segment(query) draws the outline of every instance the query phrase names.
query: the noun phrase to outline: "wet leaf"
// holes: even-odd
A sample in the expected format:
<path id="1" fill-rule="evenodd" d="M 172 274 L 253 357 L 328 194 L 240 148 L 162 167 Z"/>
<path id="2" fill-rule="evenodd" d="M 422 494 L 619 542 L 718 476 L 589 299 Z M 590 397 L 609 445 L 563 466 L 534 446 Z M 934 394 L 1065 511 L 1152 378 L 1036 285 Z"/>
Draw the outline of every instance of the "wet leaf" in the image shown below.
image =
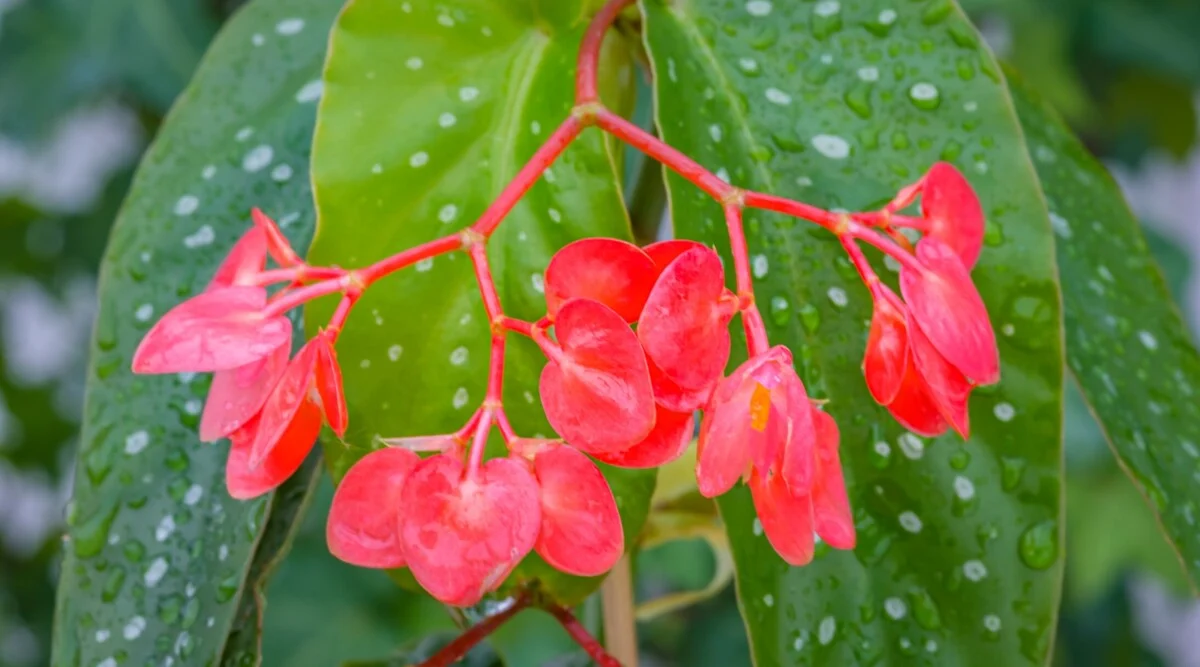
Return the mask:
<path id="1" fill-rule="evenodd" d="M 318 0 L 260 0 L 247 6 L 221 33 L 143 161 L 116 225 L 101 268 L 99 313 L 93 342 L 81 447 L 68 519 L 68 540 L 59 589 L 53 664 L 211 663 L 221 656 L 255 557 L 265 562 L 274 556 L 259 542 L 273 514 L 292 516 L 294 505 L 267 497 L 249 503 L 229 499 L 223 482 L 228 443 L 202 444 L 195 435 L 208 384 L 207 375 L 133 376 L 129 370 L 130 354 L 152 322 L 174 304 L 204 288 L 225 252 L 249 225 L 249 209 L 256 204 L 280 219 L 293 241 L 303 247 L 312 229 L 313 216 L 306 173 L 325 38 L 336 7 Z"/>
<path id="2" fill-rule="evenodd" d="M 575 54 L 588 18 L 579 2 L 542 1 L 529 6 L 489 0 L 471 0 L 452 7 L 423 3 L 360 3 L 348 5 L 334 32 L 315 147 L 314 175 L 320 220 L 310 259 L 313 263 L 359 266 L 469 226 L 571 110 Z M 375 285 L 358 303 L 338 344 L 351 417 L 345 445 L 326 450 L 337 478 L 372 447 L 375 438 L 452 432 L 460 428 L 483 399 L 489 359 L 489 326 L 467 256 L 457 252 L 412 267 Z M 531 320 L 544 315 L 543 273 L 554 250 L 585 235 L 629 238 L 629 226 L 618 186 L 615 149 L 593 128 L 572 145 L 508 216 L 488 247 L 491 268 L 506 313 Z M 546 360 L 529 340 L 510 335 L 506 359 L 504 401 L 514 426 L 520 435 L 552 435 L 537 399 L 537 378 Z M 643 522 L 655 478 L 652 471 L 630 471 L 601 466 L 616 494 L 629 545 Z M 538 578 L 548 593 L 573 603 L 595 588 L 600 580 L 566 577 L 531 555 L 509 582 Z M 617 107 L 625 106 L 632 83 L 631 45 L 615 34 L 605 54 L 603 89 Z M 331 300 L 310 309 L 310 331 L 328 318 Z"/>
<path id="3" fill-rule="evenodd" d="M 1182 560 L 1193 584 L 1200 576 L 1200 533 L 1195 528 L 1200 497 L 1197 482 L 1200 471 L 1200 411 L 1194 394 L 1200 387 L 1200 355 L 1130 209 L 1108 172 L 1067 129 L 1057 115 L 1023 86 L 1015 87 L 1016 104 L 1048 202 L 1056 236 L 1065 310 L 1067 362 L 1123 467 L 1147 499 Z"/>
<path id="4" fill-rule="evenodd" d="M 802 3 L 645 0 L 646 34 L 655 74 L 659 129 L 666 140 L 737 185 L 793 197 L 829 208 L 875 209 L 940 158 L 956 163 L 980 194 L 988 219 L 988 238 L 974 275 L 1000 337 L 1003 382 L 972 398 L 972 437 L 966 444 L 951 434 L 930 442 L 903 431 L 870 397 L 860 371 L 871 301 L 831 235 L 807 223 L 751 211 L 746 223 L 756 287 L 773 342 L 789 344 L 810 391 L 838 421 L 859 542 L 854 553 L 819 547 L 814 564 L 788 568 L 765 540 L 744 486 L 719 499 L 733 550 L 740 601 L 757 666 L 811 664 L 974 664 L 984 653 L 1002 665 L 1045 664 L 1052 640 L 1060 585 L 1062 366 L 1059 307 L 1049 223 L 998 68 L 953 2 L 899 3 L 867 0 Z M 720 208 L 678 177 L 668 180 L 676 234 L 728 247 Z"/>

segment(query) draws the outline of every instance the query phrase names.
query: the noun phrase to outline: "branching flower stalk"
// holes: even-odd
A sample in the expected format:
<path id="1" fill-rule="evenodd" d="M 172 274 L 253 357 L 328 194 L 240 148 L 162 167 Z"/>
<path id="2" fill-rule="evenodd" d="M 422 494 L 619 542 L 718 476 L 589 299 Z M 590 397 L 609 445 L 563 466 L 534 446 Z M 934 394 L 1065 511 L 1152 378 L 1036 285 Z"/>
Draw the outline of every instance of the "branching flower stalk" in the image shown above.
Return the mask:
<path id="1" fill-rule="evenodd" d="M 355 269 L 310 266 L 297 255 L 271 220 L 255 209 L 253 227 L 236 243 L 207 290 L 170 311 L 149 332 L 134 357 L 135 372 L 215 372 L 200 428 L 201 439 L 231 438 L 227 485 L 233 497 L 250 498 L 275 488 L 296 470 L 315 442 L 322 420 L 343 437 L 349 419 L 334 345 L 361 294 L 394 272 L 450 252 L 465 252 L 470 259 L 491 328 L 490 360 L 485 398 L 462 428 L 451 434 L 390 439 L 351 468 L 339 486 L 328 521 L 329 548 L 338 558 L 365 567 L 409 567 L 420 584 L 441 602 L 465 607 L 497 588 L 531 549 L 564 573 L 592 576 L 608 572 L 625 550 L 620 516 L 608 484 L 588 456 L 623 467 L 655 467 L 678 457 L 692 439 L 696 411 L 703 411 L 696 474 L 700 493 L 713 498 L 745 479 L 768 539 L 784 561 L 800 566 L 813 559 L 814 532 L 833 548 L 854 548 L 855 529 L 840 465 L 838 425 L 809 398 L 785 346 L 771 347 L 756 301 L 743 222 L 745 208 L 784 213 L 816 224 L 836 235 L 872 296 L 875 308 L 863 368 L 872 396 L 910 430 L 927 435 L 968 431 L 966 401 L 973 387 L 998 381 L 999 362 L 989 317 L 969 274 L 982 246 L 983 214 L 972 188 L 954 167 L 940 162 L 879 211 L 844 213 L 737 187 L 604 106 L 597 85 L 600 47 L 613 21 L 634 0 L 610 0 L 588 26 L 578 55 L 575 106 L 472 226 Z M 666 241 L 641 248 L 615 239 L 582 239 L 558 251 L 545 272 L 547 315 L 534 323 L 506 315 L 488 264 L 487 245 L 512 208 L 578 136 L 595 127 L 642 151 L 711 196 L 725 211 L 736 291 L 727 289 L 722 265 L 714 250 L 692 241 Z M 548 357 L 539 388 L 547 417 L 562 439 L 527 439 L 513 431 L 502 400 L 505 345 L 509 333 L 530 337 Z M 466 632 L 426 665 L 447 665 L 526 605 L 551 612 L 600 665 L 617 665 L 564 608 L 520 594 L 512 606 Z M 327 325 L 289 360 L 291 325 L 284 314 L 315 299 L 336 294 L 341 298 Z M 879 278 L 858 244 L 875 247 L 899 264 L 902 299 Z M 730 322 L 740 314 L 749 359 L 726 378 Z M 484 449 L 493 427 L 502 434 L 510 456 L 484 460 Z M 921 216 L 900 213 L 920 199 Z M 904 229 L 921 234 L 914 247 Z"/>

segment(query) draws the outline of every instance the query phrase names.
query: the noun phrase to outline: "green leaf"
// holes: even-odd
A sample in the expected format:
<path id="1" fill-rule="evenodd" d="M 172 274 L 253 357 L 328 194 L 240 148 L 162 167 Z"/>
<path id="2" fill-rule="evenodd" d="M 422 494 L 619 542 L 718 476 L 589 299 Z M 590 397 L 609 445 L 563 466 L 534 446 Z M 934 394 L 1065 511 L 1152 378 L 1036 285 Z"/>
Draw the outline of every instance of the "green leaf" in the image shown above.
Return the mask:
<path id="1" fill-rule="evenodd" d="M 757 290 L 772 341 L 790 346 L 810 391 L 838 421 L 859 542 L 854 553 L 820 548 L 812 565 L 791 569 L 778 558 L 763 536 L 745 486 L 719 499 L 733 549 L 740 603 L 758 667 L 799 664 L 979 664 L 1045 664 L 1052 640 L 1060 587 L 1062 372 L 1059 305 L 1050 226 L 997 65 L 952 2 L 826 1 L 811 3 L 646 0 L 643 4 L 648 48 L 654 65 L 660 133 L 668 142 L 739 185 L 832 208 L 875 209 L 940 158 L 956 162 L 977 189 L 989 218 L 987 244 L 974 274 L 1000 338 L 1003 383 L 973 396 L 971 439 L 965 444 L 953 434 L 928 442 L 903 431 L 868 395 L 860 369 L 872 304 L 833 236 L 812 225 L 768 213 L 748 212 L 746 224 Z M 728 247 L 720 208 L 674 174 L 668 180 L 676 234 Z"/>
<path id="2" fill-rule="evenodd" d="M 1200 388 L 1200 355 L 1140 231 L 1138 223 L 1110 175 L 1047 107 L 1019 85 L 1015 90 L 1016 103 L 1048 201 L 1058 241 L 1058 261 L 1062 277 L 1068 364 L 1121 462 L 1148 500 L 1182 559 L 1193 583 L 1200 577 L 1200 534 L 1195 527 L 1200 499 L 1200 413 L 1194 393 Z"/>
<path id="3" fill-rule="evenodd" d="M 245 580 L 246 593 L 241 596 L 236 617 L 230 627 L 230 633 L 222 654 L 222 664 L 231 667 L 263 664 L 263 618 L 267 606 L 266 585 L 291 548 L 313 496 L 322 470 L 320 454 L 311 454 L 298 471 L 273 493 L 267 511 L 268 519 L 262 531 Z"/>
<path id="4" fill-rule="evenodd" d="M 490 0 L 470 0 L 453 8 L 427 3 L 358 3 L 347 6 L 333 33 L 314 151 L 314 175 L 320 220 L 310 259 L 316 265 L 360 266 L 465 227 L 478 216 L 568 113 L 572 102 L 574 59 L 587 19 L 579 2 L 546 1 L 530 6 Z M 344 446 L 326 450 L 336 477 L 372 448 L 376 437 L 444 433 L 459 429 L 483 399 L 489 359 L 489 326 L 467 256 L 457 252 L 410 268 L 366 291 L 338 342 L 352 424 Z M 622 201 L 615 148 L 595 129 L 586 131 L 519 203 L 488 246 L 492 271 L 507 314 L 533 320 L 545 313 L 541 276 L 552 253 L 573 239 L 589 236 L 628 238 L 631 232 Z M 537 379 L 545 359 L 531 341 L 511 335 L 505 362 L 504 404 L 517 433 L 551 435 L 537 399 Z M 602 468 L 617 497 L 629 546 L 645 518 L 655 473 Z M 566 602 L 577 602 L 597 586 L 600 580 L 566 577 L 532 555 L 509 581 L 540 580 L 546 592 Z M 633 82 L 629 43 L 615 34 L 604 54 L 604 93 L 619 108 L 626 106 Z M 332 312 L 332 299 L 311 308 L 310 333 Z"/>
<path id="5" fill-rule="evenodd" d="M 259 541 L 272 514 L 292 511 L 267 497 L 250 502 L 230 500 L 223 481 L 228 444 L 201 444 L 195 432 L 208 383 L 204 376 L 132 376 L 128 364 L 135 346 L 155 319 L 184 298 L 203 289 L 225 252 L 249 225 L 249 209 L 256 204 L 277 217 L 301 248 L 312 230 L 313 214 L 306 175 L 320 65 L 335 7 L 320 0 L 260 0 L 247 6 L 222 32 L 143 161 L 115 228 L 101 268 L 99 309 L 88 379 L 85 416 L 73 498 L 68 509 L 69 536 L 59 589 L 53 664 L 161 663 L 169 659 L 194 664 L 215 662 L 225 645 L 253 559 L 273 557 Z"/>
<path id="6" fill-rule="evenodd" d="M 86 0 L 40 0 L 21 4 L 5 14 L 0 32 L 0 133 L 29 138 L 45 133 L 64 113 L 81 104 L 121 93 L 157 115 L 164 113 L 188 81 L 218 25 L 206 0 L 165 2 L 141 0 L 111 0 L 99 4 Z"/>

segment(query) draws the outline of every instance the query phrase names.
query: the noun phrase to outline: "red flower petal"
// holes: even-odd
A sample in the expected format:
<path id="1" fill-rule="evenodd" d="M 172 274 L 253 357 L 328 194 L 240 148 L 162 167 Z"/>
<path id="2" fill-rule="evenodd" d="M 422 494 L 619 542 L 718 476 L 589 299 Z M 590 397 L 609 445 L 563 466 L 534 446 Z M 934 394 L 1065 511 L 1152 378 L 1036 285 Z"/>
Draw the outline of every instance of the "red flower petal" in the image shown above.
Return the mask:
<path id="1" fill-rule="evenodd" d="M 623 468 L 653 468 L 677 459 L 687 448 L 691 441 L 694 430 L 694 412 L 683 413 L 671 411 L 656 403 L 656 418 L 654 428 L 644 440 L 624 451 L 593 454 L 595 458 L 606 463 Z"/>
<path id="2" fill-rule="evenodd" d="M 656 267 L 656 274 L 662 272 L 680 255 L 692 249 L 708 247 L 696 241 L 677 239 L 672 239 L 653 243 L 644 247 L 644 251 L 653 261 Z"/>
<path id="3" fill-rule="evenodd" d="M 951 248 L 935 238 L 925 237 L 917 244 L 916 257 L 924 267 L 922 271 L 902 270 L 900 280 L 902 291 L 912 319 L 917 323 L 940 354 L 974 384 L 990 384 L 999 380 L 1000 368 L 996 339 L 984 304 L 964 265 Z"/>
<path id="4" fill-rule="evenodd" d="M 718 255 L 710 249 L 701 247 L 688 250 L 677 257 L 663 272 L 655 283 L 638 324 L 638 336 L 645 348 L 647 356 L 673 381 L 684 388 L 696 389 L 711 385 L 722 373 L 728 360 L 730 349 L 728 324 L 733 312 L 725 313 L 721 303 L 725 290 L 723 270 Z"/>
<path id="5" fill-rule="evenodd" d="M 951 248 L 960 258 L 964 266 L 969 270 L 975 265 L 981 249 L 985 230 L 985 216 L 979 200 L 968 180 L 953 166 L 943 161 L 933 165 L 925 176 L 921 205 L 923 216 L 929 223 L 928 235 L 941 241 Z"/>
<path id="6" fill-rule="evenodd" d="M 749 484 L 755 508 L 768 541 L 785 562 L 795 566 L 807 565 L 812 560 L 815 548 L 813 532 L 814 524 L 811 499 L 807 493 L 797 494 L 791 491 L 780 475 L 763 475 L 756 471 L 750 477 Z"/>
<path id="7" fill-rule="evenodd" d="M 251 213 L 254 224 L 259 228 L 263 230 L 266 236 L 267 248 L 270 255 L 280 267 L 290 267 L 302 263 L 284 235 L 271 218 L 257 208 L 253 208 Z"/>
<path id="8" fill-rule="evenodd" d="M 326 421 L 339 438 L 344 437 L 348 422 L 348 412 L 343 387 L 342 376 L 332 341 L 327 335 L 322 334 L 317 337 L 317 353 L 315 371 L 315 381 Z"/>
<path id="9" fill-rule="evenodd" d="M 944 419 L 961 435 L 965 438 L 969 436 L 969 417 L 967 402 L 972 386 L 962 373 L 947 361 L 929 340 L 920 326 L 910 322 L 909 333 L 912 359 L 925 384 L 928 395 Z"/>
<path id="10" fill-rule="evenodd" d="M 803 384 L 792 368 L 787 367 L 788 374 L 786 378 L 787 398 L 786 408 L 789 422 L 789 436 L 782 450 L 781 474 L 788 487 L 795 493 L 807 492 L 812 489 L 814 473 L 814 462 L 817 454 L 818 434 L 814 422 L 813 409 Z"/>
<path id="11" fill-rule="evenodd" d="M 753 462 L 760 473 L 773 466 L 788 437 L 786 372 L 791 372 L 791 357 L 786 348 L 777 347 L 747 361 L 717 385 L 711 401 L 704 414 L 699 435 L 696 472 L 699 492 L 706 497 L 714 497 L 727 491 L 746 474 Z"/>
<path id="12" fill-rule="evenodd" d="M 561 249 L 552 258 L 545 273 L 545 293 L 549 317 L 554 318 L 564 302 L 577 297 L 595 300 L 613 309 L 628 323 L 637 320 L 658 272 L 649 256 L 632 243 L 609 238 L 586 238 L 571 243 Z"/>
<path id="13" fill-rule="evenodd" d="M 892 415 L 899 423 L 912 432 L 929 437 L 940 435 L 949 429 L 950 425 L 942 416 L 916 366 L 916 362 L 908 355 L 904 378 L 899 391 L 887 408 Z"/>
<path id="14" fill-rule="evenodd" d="M 586 452 L 621 451 L 644 439 L 654 425 L 655 408 L 647 363 L 637 338 L 617 312 L 597 302 L 586 299 L 570 299 L 560 308 L 555 331 L 562 353 L 558 360 L 547 363 L 541 375 L 540 392 L 548 421 L 568 443 Z"/>
<path id="15" fill-rule="evenodd" d="M 883 406 L 891 403 L 900 389 L 906 364 L 908 343 L 905 325 L 905 313 L 885 297 L 874 299 L 874 310 L 863 365 L 866 383 L 874 399 Z M 885 286 L 880 289 L 890 292 Z"/>
<path id="16" fill-rule="evenodd" d="M 582 576 L 595 576 L 608 571 L 618 561 L 624 550 L 624 537 L 616 502 L 606 480 L 594 463 L 576 449 L 568 446 L 560 446 L 539 453 L 534 460 L 534 471 L 541 489 L 541 525 L 535 549 L 550 565 L 566 573 Z"/>
<path id="17" fill-rule="evenodd" d="M 329 549 L 334 556 L 348 563 L 368 568 L 394 568 L 403 566 L 405 562 L 398 531 L 402 508 L 400 497 L 405 482 L 421 458 L 408 449 L 386 448 L 371 452 L 353 465 L 342 479 L 335 492 L 327 521 L 326 536 Z"/>
<path id="18" fill-rule="evenodd" d="M 302 407 L 311 404 L 320 407 L 309 394 L 314 388 L 319 341 L 320 337 L 309 340 L 291 361 L 280 380 L 267 398 L 260 415 L 258 430 L 250 450 L 249 465 L 255 467 L 282 443 L 282 438 Z"/>
<path id="19" fill-rule="evenodd" d="M 287 429 L 272 452 L 253 469 L 249 464 L 249 451 L 257 430 L 258 420 L 253 421 L 231 436 L 231 448 L 226 468 L 226 484 L 230 496 L 236 499 L 251 499 L 273 490 L 298 470 L 318 437 L 321 425 L 321 415 L 319 407 L 310 402 L 305 402 L 289 424 Z"/>
<path id="20" fill-rule="evenodd" d="M 811 496 L 815 531 L 830 546 L 840 549 L 853 549 L 856 542 L 856 532 L 845 486 L 845 482 L 838 452 L 840 436 L 837 424 L 829 414 L 821 410 L 812 409 L 812 420 L 815 426 L 817 446 L 817 473 Z"/>
<path id="21" fill-rule="evenodd" d="M 266 292 L 263 288 L 238 286 L 207 291 L 185 301 L 166 313 L 145 336 L 134 354 L 132 369 L 137 373 L 210 372 L 237 368 L 266 357 L 290 340 L 292 325 L 285 316 L 265 318 L 261 312 L 266 302 Z"/>
<path id="22" fill-rule="evenodd" d="M 290 353 L 290 334 L 287 340 L 266 357 L 237 368 L 215 372 L 198 428 L 201 441 L 213 441 L 231 434 L 256 416 L 286 370 Z"/>
<path id="23" fill-rule="evenodd" d="M 255 275 L 264 269 L 267 253 L 267 241 L 265 232 L 256 226 L 246 231 L 229 252 L 212 279 L 206 291 L 232 286 L 252 285 Z"/>
<path id="24" fill-rule="evenodd" d="M 536 543 L 541 522 L 538 485 L 527 467 L 511 459 L 493 459 L 483 464 L 475 480 L 464 479 L 464 465 L 457 459 L 439 454 L 417 464 L 404 485 L 401 495 L 400 533 L 406 560 L 417 581 L 435 598 L 447 604 L 462 606 L 474 604 L 486 593 L 496 588 Z"/>
<path id="25" fill-rule="evenodd" d="M 681 387 L 659 369 L 648 357 L 647 360 L 655 401 L 660 405 L 674 412 L 693 412 L 705 406 L 711 397 L 716 384 L 717 377 L 711 384 L 695 389 L 689 389 Z"/>

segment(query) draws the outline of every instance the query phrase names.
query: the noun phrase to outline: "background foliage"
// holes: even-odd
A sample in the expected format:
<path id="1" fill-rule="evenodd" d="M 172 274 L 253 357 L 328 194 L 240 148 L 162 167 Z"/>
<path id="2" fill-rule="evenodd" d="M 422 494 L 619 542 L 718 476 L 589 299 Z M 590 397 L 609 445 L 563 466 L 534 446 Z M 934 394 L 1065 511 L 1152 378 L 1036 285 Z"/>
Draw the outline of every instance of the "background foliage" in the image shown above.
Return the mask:
<path id="1" fill-rule="evenodd" d="M 20 667 L 47 663 L 54 588 L 61 556 L 62 507 L 78 439 L 83 357 L 101 248 L 130 182 L 131 169 L 219 27 L 239 3 L 213 0 L 124 0 L 96 5 L 70 0 L 25 0 L 0 12 L 0 330 L 0 628 L 0 664 Z M 1093 154 L 1134 173 L 1158 155 L 1192 156 L 1198 128 L 1193 100 L 1200 78 L 1200 6 L 1184 0 L 970 0 L 962 2 L 1001 57 L 1067 120 Z M 1153 665 L 1179 659 L 1180 649 L 1145 628 L 1148 619 L 1166 627 L 1186 617 L 1146 602 L 1159 585 L 1183 595 L 1187 588 L 1175 556 L 1160 537 L 1149 508 L 1122 475 L 1080 397 L 1070 392 L 1067 403 L 1067 587 L 1060 620 L 1056 660 L 1061 665 Z M 380 574 L 340 567 L 325 551 L 322 530 L 331 487 L 323 481 L 286 560 L 270 583 L 264 650 L 272 664 L 317 665 L 384 656 L 430 629 L 453 629 L 453 621 L 428 601 L 396 591 Z M 715 666 L 746 664 L 747 641 L 731 587 L 706 602 L 641 624 L 642 653 L 656 664 Z M 708 543 L 698 537 L 642 552 L 636 567 L 640 599 L 706 586 L 717 567 Z M 565 637 L 542 617 L 530 613 L 496 636 L 491 645 L 513 665 L 536 665 L 570 650 Z M 1145 231 L 1177 297 L 1191 273 L 1191 257 L 1149 226 Z M 53 188 L 49 183 L 71 180 L 66 164 L 89 160 L 94 167 L 88 177 Z M 584 603 L 584 621 L 596 624 L 595 604 Z M 643 81 L 639 103 L 644 109 L 649 90 Z M 637 157 L 630 157 L 629 176 L 638 174 Z"/>

